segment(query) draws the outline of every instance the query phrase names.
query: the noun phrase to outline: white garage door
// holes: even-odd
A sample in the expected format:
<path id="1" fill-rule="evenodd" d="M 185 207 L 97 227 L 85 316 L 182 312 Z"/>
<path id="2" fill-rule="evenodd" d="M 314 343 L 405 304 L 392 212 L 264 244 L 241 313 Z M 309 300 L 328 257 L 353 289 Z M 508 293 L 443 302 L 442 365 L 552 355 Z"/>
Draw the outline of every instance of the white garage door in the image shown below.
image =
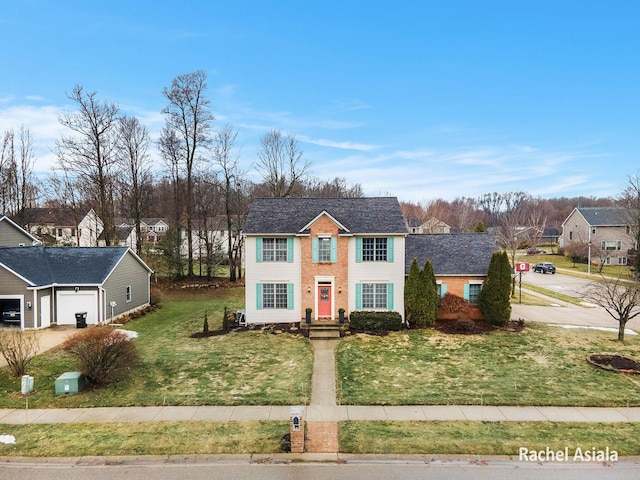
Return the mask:
<path id="1" fill-rule="evenodd" d="M 57 321 L 58 325 L 76 325 L 75 313 L 80 312 L 87 312 L 87 324 L 97 324 L 97 292 L 65 292 L 59 291 L 57 294 Z"/>

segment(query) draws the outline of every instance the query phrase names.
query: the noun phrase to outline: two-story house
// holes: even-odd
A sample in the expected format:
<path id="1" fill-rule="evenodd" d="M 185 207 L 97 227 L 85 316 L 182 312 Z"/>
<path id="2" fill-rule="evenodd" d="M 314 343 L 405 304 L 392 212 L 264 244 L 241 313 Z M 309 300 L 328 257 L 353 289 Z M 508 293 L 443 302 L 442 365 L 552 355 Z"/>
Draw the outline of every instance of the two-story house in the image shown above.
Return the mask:
<path id="1" fill-rule="evenodd" d="M 300 322 L 308 308 L 312 310 L 312 322 L 335 321 L 341 308 L 348 312 L 362 310 L 397 311 L 404 317 L 405 241 L 407 231 L 397 198 L 388 197 L 361 198 L 263 198 L 254 200 L 245 224 L 244 233 L 246 240 L 246 323 L 287 323 Z"/>
<path id="2" fill-rule="evenodd" d="M 637 249 L 630 227 L 628 212 L 624 207 L 576 207 L 562 224 L 562 231 L 561 246 L 566 248 L 573 243 L 579 243 L 590 245 L 590 253 L 591 261 L 608 265 L 627 265 L 630 252 Z"/>
<path id="3" fill-rule="evenodd" d="M 86 213 L 80 213 L 70 208 L 57 208 L 39 207 L 26 209 L 23 215 L 24 219 L 24 228 L 31 234 L 37 237 L 41 243 L 46 245 L 90 247 L 98 245 L 98 238 L 104 229 L 102 221 L 92 208 Z"/>

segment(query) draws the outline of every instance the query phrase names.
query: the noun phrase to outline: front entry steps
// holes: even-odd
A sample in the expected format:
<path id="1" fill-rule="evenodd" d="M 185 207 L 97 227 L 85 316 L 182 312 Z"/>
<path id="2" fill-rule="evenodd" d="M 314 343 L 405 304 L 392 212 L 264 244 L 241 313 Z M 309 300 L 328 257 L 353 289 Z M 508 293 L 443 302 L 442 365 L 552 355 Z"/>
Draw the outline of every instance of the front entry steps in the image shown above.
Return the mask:
<path id="1" fill-rule="evenodd" d="M 341 332 L 346 328 L 344 324 L 330 323 L 326 323 L 318 324 L 314 323 L 310 324 L 305 324 L 303 323 L 300 327 L 308 329 L 309 333 L 309 339 L 337 339 L 341 338 Z"/>

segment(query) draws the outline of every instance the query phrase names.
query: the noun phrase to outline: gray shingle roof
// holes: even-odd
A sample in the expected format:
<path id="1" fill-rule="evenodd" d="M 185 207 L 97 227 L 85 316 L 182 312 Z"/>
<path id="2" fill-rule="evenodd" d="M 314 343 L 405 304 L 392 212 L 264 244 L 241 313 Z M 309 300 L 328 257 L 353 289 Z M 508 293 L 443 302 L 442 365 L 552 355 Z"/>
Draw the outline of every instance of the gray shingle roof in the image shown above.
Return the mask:
<path id="1" fill-rule="evenodd" d="M 629 215 L 627 209 L 620 207 L 578 207 L 577 210 L 585 219 L 589 225 L 596 226 L 621 226 L 629 224 Z"/>
<path id="2" fill-rule="evenodd" d="M 297 234 L 311 221 L 320 214 L 325 211 L 339 222 L 352 234 L 406 234 L 407 230 L 397 198 L 393 197 L 359 197 L 357 198 L 258 198 L 253 201 L 244 228 L 244 233 L 249 235 L 268 234 Z"/>
<path id="3" fill-rule="evenodd" d="M 49 285 L 54 283 L 62 285 L 99 284 L 103 283 L 112 270 L 127 252 L 129 248 L 123 247 L 14 247 L 0 248 L 0 263 L 25 278 L 35 286 Z"/>
<path id="4" fill-rule="evenodd" d="M 427 258 L 431 262 L 436 276 L 449 275 L 486 275 L 493 252 L 498 249 L 495 239 L 492 235 L 481 233 L 454 233 L 452 234 L 412 234 L 406 238 L 405 271 L 408 275 L 413 258 L 417 259 L 419 267 L 423 268 Z"/>

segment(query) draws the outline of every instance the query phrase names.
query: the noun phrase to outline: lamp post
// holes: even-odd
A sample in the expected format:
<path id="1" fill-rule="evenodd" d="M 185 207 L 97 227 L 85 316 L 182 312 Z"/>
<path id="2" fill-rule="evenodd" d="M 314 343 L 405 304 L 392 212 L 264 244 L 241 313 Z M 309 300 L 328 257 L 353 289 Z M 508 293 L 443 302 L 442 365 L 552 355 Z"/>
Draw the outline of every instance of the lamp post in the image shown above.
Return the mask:
<path id="1" fill-rule="evenodd" d="M 590 276 L 591 272 L 591 232 L 592 230 L 590 226 L 588 226 L 588 276 Z"/>

